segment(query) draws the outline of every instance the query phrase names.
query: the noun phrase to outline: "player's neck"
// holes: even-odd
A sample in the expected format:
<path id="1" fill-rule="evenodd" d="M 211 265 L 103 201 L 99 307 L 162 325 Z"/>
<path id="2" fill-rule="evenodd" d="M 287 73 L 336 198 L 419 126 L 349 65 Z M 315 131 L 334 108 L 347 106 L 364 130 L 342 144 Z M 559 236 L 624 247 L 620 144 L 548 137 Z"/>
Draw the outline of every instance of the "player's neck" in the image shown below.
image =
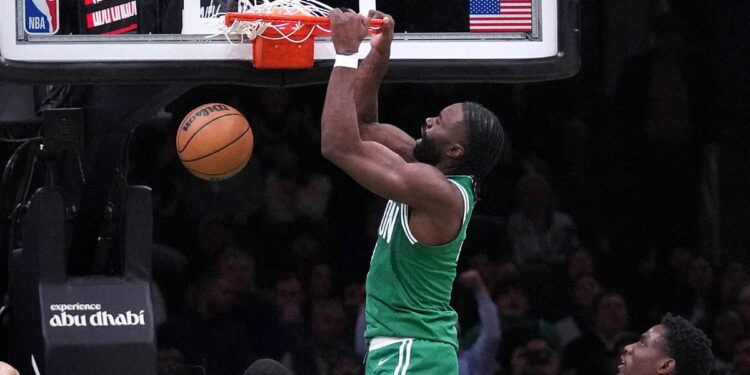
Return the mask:
<path id="1" fill-rule="evenodd" d="M 445 159 L 434 166 L 438 169 L 445 175 L 455 175 L 460 174 L 460 164 L 453 160 Z"/>

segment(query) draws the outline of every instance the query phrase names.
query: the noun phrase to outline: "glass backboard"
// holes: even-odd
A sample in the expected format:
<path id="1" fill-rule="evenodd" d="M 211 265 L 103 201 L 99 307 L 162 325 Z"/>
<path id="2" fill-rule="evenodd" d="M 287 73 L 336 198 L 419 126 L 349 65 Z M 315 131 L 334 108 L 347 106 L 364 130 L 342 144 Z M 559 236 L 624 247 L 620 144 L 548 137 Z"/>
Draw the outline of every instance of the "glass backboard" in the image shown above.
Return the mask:
<path id="1" fill-rule="evenodd" d="M 283 71 L 255 69 L 252 64 L 252 43 L 236 38 L 228 39 L 206 23 L 207 16 L 236 9 L 237 0 L 7 0 L 0 3 L 0 78 L 11 81 L 38 83 L 226 82 L 259 85 L 300 85 L 325 82 L 335 54 L 329 37 L 316 37 L 314 51 L 315 66 L 311 69 Z M 516 82 L 549 80 L 570 77 L 579 69 L 577 0 L 437 0 L 416 3 L 397 0 L 330 0 L 325 4 L 365 11 L 374 8 L 393 15 L 397 26 L 388 81 L 423 82 Z M 361 55 L 367 54 L 370 44 L 365 41 L 360 48 Z"/>

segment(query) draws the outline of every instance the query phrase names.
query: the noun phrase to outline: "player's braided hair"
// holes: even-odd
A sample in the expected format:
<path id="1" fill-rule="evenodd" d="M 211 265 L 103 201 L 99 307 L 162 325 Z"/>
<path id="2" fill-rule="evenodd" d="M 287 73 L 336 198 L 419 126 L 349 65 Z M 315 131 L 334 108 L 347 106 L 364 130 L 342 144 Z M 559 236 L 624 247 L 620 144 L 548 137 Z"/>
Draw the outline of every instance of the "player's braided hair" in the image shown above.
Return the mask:
<path id="1" fill-rule="evenodd" d="M 478 187 L 482 180 L 492 169 L 499 159 L 504 141 L 504 130 L 497 116 L 485 107 L 475 102 L 463 102 L 463 116 L 467 126 L 467 144 L 461 165 L 452 170 L 450 174 L 462 174 L 473 175 L 475 179 L 475 194 L 478 190 Z"/>
<path id="2" fill-rule="evenodd" d="M 661 323 L 666 329 L 665 335 L 668 354 L 673 357 L 676 363 L 675 372 L 678 375 L 707 375 L 711 373 L 713 361 L 713 355 L 711 349 L 711 342 L 701 330 L 695 327 L 682 317 L 673 315 L 669 313 L 663 317 Z"/>

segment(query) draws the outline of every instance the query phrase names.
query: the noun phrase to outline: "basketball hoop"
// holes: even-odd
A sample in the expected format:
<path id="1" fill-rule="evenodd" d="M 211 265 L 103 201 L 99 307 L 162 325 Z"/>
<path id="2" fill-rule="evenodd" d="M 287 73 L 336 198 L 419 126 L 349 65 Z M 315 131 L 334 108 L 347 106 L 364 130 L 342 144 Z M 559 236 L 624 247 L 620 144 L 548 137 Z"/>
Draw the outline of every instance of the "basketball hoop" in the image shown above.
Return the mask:
<path id="1" fill-rule="evenodd" d="M 312 67 L 314 63 L 314 36 L 330 34 L 329 14 L 333 8 L 315 0 L 273 0 L 265 2 L 261 0 L 239 0 L 238 11 L 218 15 L 217 20 L 221 21 L 220 30 L 231 43 L 230 35 L 239 35 L 253 42 L 253 65 L 259 69 L 304 69 Z M 372 20 L 370 24 L 370 32 L 377 32 L 383 20 Z"/>

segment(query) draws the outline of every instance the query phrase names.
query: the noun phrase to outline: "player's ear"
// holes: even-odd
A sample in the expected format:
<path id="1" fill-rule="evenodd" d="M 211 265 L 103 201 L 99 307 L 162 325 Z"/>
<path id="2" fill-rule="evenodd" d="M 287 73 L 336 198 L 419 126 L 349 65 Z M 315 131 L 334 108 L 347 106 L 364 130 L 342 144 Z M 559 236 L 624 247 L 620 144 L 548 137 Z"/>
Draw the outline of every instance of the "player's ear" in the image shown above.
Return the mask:
<path id="1" fill-rule="evenodd" d="M 457 143 L 452 143 L 454 144 L 450 144 L 447 153 L 448 156 L 455 159 L 459 159 L 460 158 L 464 155 L 465 151 L 463 146 Z"/>
<path id="2" fill-rule="evenodd" d="M 666 358 L 662 360 L 658 369 L 658 373 L 661 374 L 672 374 L 674 373 L 676 364 L 674 359 L 670 358 Z"/>

